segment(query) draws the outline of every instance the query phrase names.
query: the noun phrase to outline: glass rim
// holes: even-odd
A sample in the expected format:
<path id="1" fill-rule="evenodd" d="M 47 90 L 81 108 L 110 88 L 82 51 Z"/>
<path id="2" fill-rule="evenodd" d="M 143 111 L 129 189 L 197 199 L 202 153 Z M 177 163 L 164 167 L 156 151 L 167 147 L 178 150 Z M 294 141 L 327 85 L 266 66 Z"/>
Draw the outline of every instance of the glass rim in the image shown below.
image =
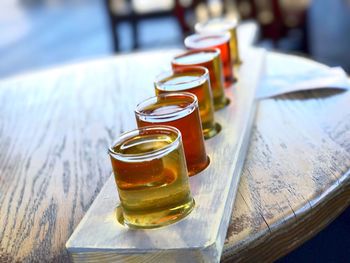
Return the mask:
<path id="1" fill-rule="evenodd" d="M 154 125 L 150 126 L 146 126 L 141 128 L 137 128 L 123 133 L 119 135 L 118 139 L 116 139 L 108 149 L 108 152 L 110 156 L 120 161 L 129 162 L 134 162 L 149 161 L 158 158 L 160 158 L 171 152 L 173 150 L 177 148 L 181 140 L 181 133 L 176 127 L 165 125 Z M 158 149 L 144 153 L 134 154 L 125 154 L 114 151 L 113 148 L 127 140 L 139 135 L 146 131 L 156 131 L 160 134 L 165 134 L 160 132 L 165 131 L 170 132 L 176 134 L 176 139 L 167 145 L 159 149 Z"/>
<path id="2" fill-rule="evenodd" d="M 184 52 L 175 56 L 171 61 L 171 64 L 185 66 L 197 65 L 202 63 L 206 63 L 212 60 L 210 60 L 198 63 L 189 64 L 185 64 L 176 62 L 176 59 L 188 56 L 188 55 L 197 53 L 206 52 L 215 53 L 215 56 L 212 58 L 220 57 L 221 53 L 220 49 L 218 48 L 214 48 L 214 47 L 212 48 L 201 48 L 197 49 L 187 50 Z"/>
<path id="3" fill-rule="evenodd" d="M 230 41 L 231 37 L 230 33 L 228 31 L 224 31 L 222 32 L 200 33 L 201 34 L 198 33 L 190 35 L 185 38 L 184 43 L 187 48 L 194 49 L 200 49 L 218 46 Z M 198 47 L 195 43 L 200 39 L 203 38 L 211 38 L 209 37 L 214 38 L 212 37 L 218 38 L 218 40 L 214 42 L 214 44 L 206 46 L 199 45 Z"/>
<path id="4" fill-rule="evenodd" d="M 170 93 L 165 93 L 159 94 L 156 96 L 149 97 L 138 104 L 137 105 L 134 110 L 135 114 L 139 116 L 145 116 L 152 117 L 152 119 L 164 119 L 165 122 L 168 119 L 170 119 L 180 115 L 182 116 L 181 113 L 186 112 L 190 109 L 191 109 L 190 114 L 197 106 L 198 108 L 198 100 L 197 96 L 189 92 L 172 92 Z M 173 112 L 169 113 L 160 114 L 152 115 L 145 113 L 141 112 L 141 107 L 143 107 L 156 103 L 158 100 L 158 98 L 173 97 L 181 97 L 179 96 L 184 97 L 190 98 L 193 100 L 185 107 Z M 187 116 L 189 114 L 187 114 L 183 116 Z"/>
<path id="5" fill-rule="evenodd" d="M 160 88 L 164 85 L 162 81 L 167 78 L 176 75 L 178 71 L 179 72 L 198 70 L 203 71 L 201 72 L 204 73 L 199 76 L 195 76 L 199 78 L 190 80 L 177 83 L 165 84 L 167 86 L 172 86 L 172 87 L 180 85 L 187 84 L 195 83 L 199 81 L 202 81 L 202 79 L 208 79 L 209 81 L 209 73 L 208 69 L 202 66 L 192 66 L 188 65 L 190 66 L 186 66 L 179 68 L 164 71 L 157 75 L 154 82 L 159 89 L 164 90 Z M 184 92 L 185 90 L 177 91 L 173 91 L 176 92 Z"/>
<path id="6" fill-rule="evenodd" d="M 197 22 L 194 27 L 195 28 L 195 32 L 202 34 L 203 33 L 209 32 L 211 33 L 228 31 L 237 27 L 238 25 L 238 20 L 237 18 L 233 19 L 229 19 L 221 17 L 222 18 L 218 17 L 217 18 L 213 18 L 209 20 L 202 22 Z M 216 24 L 222 26 L 222 29 L 221 29 L 215 28 L 217 29 L 210 28 L 207 26 L 214 25 Z"/>

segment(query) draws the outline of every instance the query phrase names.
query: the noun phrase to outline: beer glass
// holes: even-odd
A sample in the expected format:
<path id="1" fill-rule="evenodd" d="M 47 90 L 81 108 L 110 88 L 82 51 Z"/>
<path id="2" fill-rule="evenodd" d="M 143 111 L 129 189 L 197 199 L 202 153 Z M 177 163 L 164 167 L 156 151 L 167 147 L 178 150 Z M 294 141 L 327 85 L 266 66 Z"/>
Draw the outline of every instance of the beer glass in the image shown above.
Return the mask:
<path id="1" fill-rule="evenodd" d="M 206 153 L 198 106 L 197 97 L 190 93 L 186 92 L 178 93 L 169 93 L 161 94 L 157 96 L 149 98 L 138 104 L 135 110 L 135 115 L 138 127 L 151 126 L 159 124 L 173 126 L 180 130 L 182 137 L 183 144 L 188 172 L 189 176 L 195 175 L 207 167 L 209 160 Z"/>
<path id="2" fill-rule="evenodd" d="M 137 129 L 123 134 L 118 139 L 109 149 L 109 153 L 111 160 L 115 179 L 121 203 L 123 222 L 131 228 L 152 228 L 166 225 L 175 222 L 189 214 L 195 205 L 190 190 L 180 131 L 174 127 L 166 126 L 155 126 Z"/>
<path id="3" fill-rule="evenodd" d="M 177 56 L 171 62 L 173 69 L 184 67 L 193 66 L 202 66 L 208 69 L 209 73 L 210 82 L 213 98 L 214 106 L 215 110 L 219 110 L 227 105 L 229 101 L 225 96 L 223 85 L 223 81 L 222 64 L 220 58 L 220 49 L 202 49 L 200 50 L 194 50 L 188 51 Z"/>
<path id="4" fill-rule="evenodd" d="M 190 49 L 216 48 L 220 49 L 220 55 L 223 67 L 224 77 L 225 83 L 225 87 L 229 87 L 234 81 L 233 69 L 231 60 L 230 47 L 229 43 L 230 39 L 230 35 L 227 31 L 226 33 L 198 34 L 194 34 L 186 37 L 184 42 L 186 47 Z"/>
<path id="5" fill-rule="evenodd" d="M 240 58 L 238 43 L 237 32 L 237 28 L 238 20 L 236 19 L 219 18 L 215 18 L 207 21 L 203 23 L 197 23 L 195 26 L 195 31 L 200 34 L 207 33 L 216 33 L 229 32 L 230 34 L 230 42 L 231 58 L 234 65 L 237 66 L 241 65 L 242 62 Z"/>
<path id="6" fill-rule="evenodd" d="M 164 72 L 157 76 L 155 83 L 155 87 L 156 95 L 166 93 L 181 92 L 183 91 L 192 93 L 197 96 L 198 100 L 199 108 L 204 138 L 208 139 L 212 137 L 218 133 L 221 127 L 215 123 L 214 116 L 214 111 L 213 100 L 210 85 L 209 77 L 209 73 L 207 69 L 203 67 L 187 67 L 185 68 L 181 68 L 170 71 Z"/>

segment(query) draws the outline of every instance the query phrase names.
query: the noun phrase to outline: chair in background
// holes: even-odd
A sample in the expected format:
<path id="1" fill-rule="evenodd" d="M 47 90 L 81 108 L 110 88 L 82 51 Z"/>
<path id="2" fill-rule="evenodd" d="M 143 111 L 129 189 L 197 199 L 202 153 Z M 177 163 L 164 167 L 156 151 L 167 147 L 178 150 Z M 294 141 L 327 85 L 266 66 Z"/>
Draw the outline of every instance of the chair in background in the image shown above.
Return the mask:
<path id="1" fill-rule="evenodd" d="M 279 41 L 293 31 L 297 31 L 301 33 L 300 46 L 300 50 L 307 53 L 309 49 L 308 44 L 307 19 L 307 13 L 310 0 L 236 0 L 238 9 L 242 19 L 256 19 L 261 28 L 261 34 L 263 39 L 271 39 L 274 46 L 276 47 Z"/>
<path id="2" fill-rule="evenodd" d="M 165 17 L 174 17 L 176 20 L 184 36 L 189 33 L 191 26 L 186 18 L 189 12 L 194 12 L 194 9 L 201 3 L 206 1 L 204 0 L 166 0 L 158 1 L 150 0 L 146 1 L 128 0 L 105 0 L 107 10 L 110 22 L 113 41 L 114 51 L 116 52 L 120 51 L 119 39 L 117 30 L 120 23 L 127 22 L 131 24 L 133 42 L 132 49 L 136 49 L 140 46 L 138 30 L 138 25 L 140 21 L 147 19 L 153 19 Z"/>

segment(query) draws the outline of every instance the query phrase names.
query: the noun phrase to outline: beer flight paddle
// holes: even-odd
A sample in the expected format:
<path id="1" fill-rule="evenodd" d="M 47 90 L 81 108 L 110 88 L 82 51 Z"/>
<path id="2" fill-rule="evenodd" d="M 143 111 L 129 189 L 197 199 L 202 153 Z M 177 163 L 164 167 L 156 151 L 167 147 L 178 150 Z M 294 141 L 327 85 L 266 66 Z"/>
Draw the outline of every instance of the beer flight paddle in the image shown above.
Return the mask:
<path id="1" fill-rule="evenodd" d="M 124 133 L 108 148 L 114 173 L 106 183 L 81 222 L 67 242 L 66 246 L 74 262 L 99 262 L 105 260 L 119 261 L 131 260 L 137 262 L 149 261 L 184 262 L 218 262 L 220 257 L 239 181 L 240 174 L 249 142 L 249 136 L 256 108 L 254 96 L 258 85 L 263 66 L 264 54 L 262 50 L 251 49 L 245 51 L 242 56 L 244 62 L 239 69 L 240 78 L 234 87 L 223 89 L 222 85 L 223 75 L 212 74 L 219 84 L 211 84 L 212 78 L 207 68 L 203 67 L 203 62 L 208 62 L 217 57 L 218 49 L 186 51 L 182 53 L 174 53 L 172 64 L 173 69 L 157 76 L 154 82 L 154 96 L 149 98 L 145 97 L 136 105 L 134 113 L 138 129 Z M 177 61 L 178 58 L 209 52 L 205 59 L 194 56 L 194 60 Z M 142 92 L 142 87 L 133 86 L 133 92 Z M 128 93 L 128 89 L 121 89 L 120 92 Z M 177 62 L 186 64 L 178 67 Z M 213 95 L 216 88 L 216 100 Z M 155 64 L 162 62 L 154 60 Z"/>

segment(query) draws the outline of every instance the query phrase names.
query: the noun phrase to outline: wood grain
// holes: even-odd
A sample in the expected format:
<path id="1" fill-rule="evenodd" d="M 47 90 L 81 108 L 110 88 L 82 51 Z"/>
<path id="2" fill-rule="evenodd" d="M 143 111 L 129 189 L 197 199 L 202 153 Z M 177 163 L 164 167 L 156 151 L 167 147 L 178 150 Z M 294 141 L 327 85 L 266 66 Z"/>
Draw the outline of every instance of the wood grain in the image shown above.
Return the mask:
<path id="1" fill-rule="evenodd" d="M 5 81 L 0 84 L 0 103 L 1 107 L 0 126 L 0 165 L 1 169 L 0 220 L 2 227 L 0 233 L 1 260 L 7 258 L 16 260 L 41 261 L 49 261 L 59 259 L 68 260 L 64 244 L 106 181 L 112 171 L 108 160 L 107 149 L 113 139 L 122 132 L 135 127 L 132 109 L 137 102 L 153 93 L 153 76 L 159 71 L 158 64 L 153 68 L 147 68 L 147 64 L 151 57 L 157 60 L 157 56 L 146 54 L 139 56 L 140 64 L 121 56 L 107 66 L 104 61 L 82 65 L 78 65 L 26 76 L 21 78 Z M 133 87 L 138 86 L 145 87 L 145 93 L 139 93 L 123 99 L 119 99 L 120 89 L 125 89 L 126 85 Z M 144 72 L 146 68 L 148 73 L 144 78 L 135 78 L 137 72 Z M 164 54 L 158 54 L 158 61 L 168 61 Z"/>
<path id="2" fill-rule="evenodd" d="M 348 143 L 350 138 L 350 110 L 348 106 L 350 99 L 350 92 L 342 93 L 327 90 L 323 91 L 306 92 L 260 101 L 256 125 L 239 188 L 239 193 L 234 207 L 222 258 L 222 262 L 248 262 L 255 261 L 268 262 L 273 261 L 289 252 L 319 232 L 350 204 L 350 148 Z"/>
<path id="3" fill-rule="evenodd" d="M 32 262 L 69 261 L 64 245 L 107 179 L 111 171 L 106 148 L 118 134 L 134 127 L 130 122 L 134 105 L 147 94 L 131 93 L 126 102 L 119 99 L 119 90 L 129 86 L 152 87 L 153 76 L 170 60 L 166 52 L 155 52 L 100 60 L 0 81 L 0 226 L 0 262 L 12 262 L 19 261 Z M 349 205 L 349 169 L 350 163 L 349 128 L 350 124 L 349 93 L 318 92 L 296 94 L 260 102 L 251 144 L 244 170 L 222 259 L 248 261 L 252 259 L 274 259 L 286 253 L 316 233 L 342 210 Z M 140 63 L 129 62 L 137 57 Z"/>

